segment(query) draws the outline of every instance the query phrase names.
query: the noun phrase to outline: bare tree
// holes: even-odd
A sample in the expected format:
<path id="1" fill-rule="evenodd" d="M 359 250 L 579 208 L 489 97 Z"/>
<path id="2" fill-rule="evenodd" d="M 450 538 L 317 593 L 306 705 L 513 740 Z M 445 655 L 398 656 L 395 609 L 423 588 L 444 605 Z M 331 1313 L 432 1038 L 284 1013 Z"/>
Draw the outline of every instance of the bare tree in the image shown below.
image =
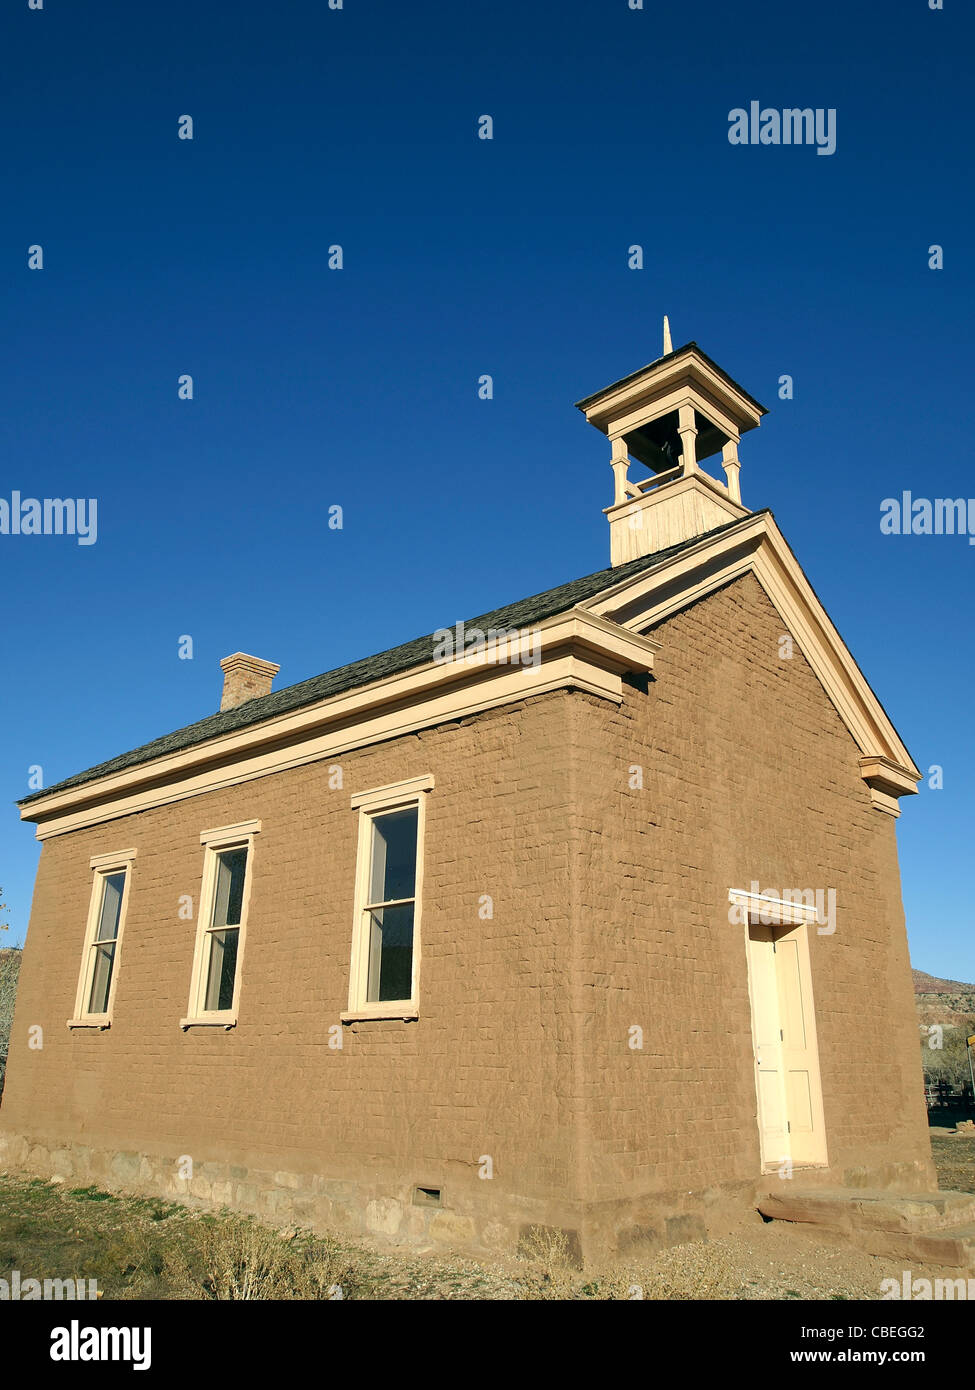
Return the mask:
<path id="1" fill-rule="evenodd" d="M 0 948 L 0 1094 L 2 1094 L 10 1035 L 13 1018 L 14 1004 L 22 954 L 22 950 L 18 948 Z M 0 888 L 0 914 L 7 911 L 7 904 L 2 901 L 3 892 Z M 8 924 L 0 920 L 0 930 L 8 931 Z"/>
<path id="2" fill-rule="evenodd" d="M 9 1042 L 13 1018 L 14 1005 L 22 955 L 21 948 L 0 949 L 0 1093 L 2 1093 Z"/>
<path id="3" fill-rule="evenodd" d="M 921 1048 L 922 1066 L 927 1084 L 947 1083 L 952 1090 L 960 1091 L 970 1084 L 970 1076 L 966 1038 L 975 1031 L 975 1019 L 969 1019 L 966 1024 L 921 1026 Z"/>

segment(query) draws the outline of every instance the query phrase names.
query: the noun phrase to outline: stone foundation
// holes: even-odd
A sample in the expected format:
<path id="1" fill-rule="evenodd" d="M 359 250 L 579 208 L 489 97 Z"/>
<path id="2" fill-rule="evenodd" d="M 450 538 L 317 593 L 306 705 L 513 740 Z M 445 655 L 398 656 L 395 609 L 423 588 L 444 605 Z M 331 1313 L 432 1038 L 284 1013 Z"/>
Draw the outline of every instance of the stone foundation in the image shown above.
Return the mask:
<path id="1" fill-rule="evenodd" d="M 395 1187 L 212 1161 L 192 1163 L 191 1175 L 180 1176 L 181 1157 L 121 1151 L 112 1153 L 77 1144 L 46 1142 L 0 1131 L 0 1168 L 79 1186 L 93 1185 L 122 1194 L 156 1197 L 207 1210 L 231 1209 L 278 1227 L 297 1226 L 353 1239 L 364 1238 L 394 1247 L 431 1248 L 484 1258 L 515 1254 L 531 1231 L 560 1232 L 565 1236 L 570 1259 L 580 1267 L 646 1257 L 668 1247 L 720 1236 L 757 1219 L 758 1202 L 785 1181 L 772 1174 L 746 1182 L 719 1184 L 702 1191 L 661 1193 L 598 1203 L 558 1202 L 489 1190 L 486 1182 L 468 1194 L 458 1190 L 449 1205 L 427 1205 L 410 1185 Z M 841 1170 L 796 1170 L 795 1181 L 803 1186 L 881 1187 L 899 1193 L 931 1188 L 931 1175 L 923 1162 Z"/>
<path id="2" fill-rule="evenodd" d="M 353 1238 L 364 1237 L 397 1246 L 434 1247 L 483 1256 L 515 1252 L 522 1237 L 534 1226 L 554 1226 L 565 1231 L 571 1248 L 581 1249 L 579 1209 L 570 1202 L 559 1204 L 507 1194 L 474 1203 L 460 1195 L 449 1206 L 418 1203 L 411 1184 L 394 1188 L 280 1170 L 262 1169 L 225 1162 L 193 1162 L 190 1176 L 180 1177 L 180 1157 L 121 1151 L 110 1153 L 79 1144 L 52 1143 L 0 1131 L 0 1168 L 81 1186 L 94 1184 L 108 1191 L 176 1201 L 195 1208 L 213 1210 L 228 1208 L 278 1226 L 295 1225 Z"/>

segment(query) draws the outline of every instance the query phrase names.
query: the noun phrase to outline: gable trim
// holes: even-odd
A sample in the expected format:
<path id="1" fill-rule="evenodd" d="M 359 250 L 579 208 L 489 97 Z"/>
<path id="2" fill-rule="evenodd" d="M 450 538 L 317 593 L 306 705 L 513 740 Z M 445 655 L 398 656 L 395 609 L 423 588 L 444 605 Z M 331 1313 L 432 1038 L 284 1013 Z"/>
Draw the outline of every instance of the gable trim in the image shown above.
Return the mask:
<path id="1" fill-rule="evenodd" d="M 802 653 L 861 751 L 860 770 L 876 808 L 897 815 L 897 797 L 914 793 L 922 775 L 886 713 L 825 610 L 772 517 L 767 513 L 753 516 L 739 527 L 681 553 L 672 559 L 587 601 L 583 607 L 639 632 L 649 629 L 747 573 L 753 573 Z"/>

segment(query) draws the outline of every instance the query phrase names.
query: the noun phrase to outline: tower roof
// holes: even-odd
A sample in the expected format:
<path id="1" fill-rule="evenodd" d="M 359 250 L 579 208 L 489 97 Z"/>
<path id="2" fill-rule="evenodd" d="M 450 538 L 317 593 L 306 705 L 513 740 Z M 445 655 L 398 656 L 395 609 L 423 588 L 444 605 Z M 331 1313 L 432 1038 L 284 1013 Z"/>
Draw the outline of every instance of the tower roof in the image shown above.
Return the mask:
<path id="1" fill-rule="evenodd" d="M 685 355 L 693 356 L 728 387 L 744 399 L 761 418 L 769 411 L 706 354 L 692 339 L 687 343 L 594 393 L 577 401 L 575 405 L 586 414 L 592 424 L 590 412 L 595 405 L 613 394 L 624 390 L 651 373 L 656 377 L 663 368 L 675 363 Z"/>

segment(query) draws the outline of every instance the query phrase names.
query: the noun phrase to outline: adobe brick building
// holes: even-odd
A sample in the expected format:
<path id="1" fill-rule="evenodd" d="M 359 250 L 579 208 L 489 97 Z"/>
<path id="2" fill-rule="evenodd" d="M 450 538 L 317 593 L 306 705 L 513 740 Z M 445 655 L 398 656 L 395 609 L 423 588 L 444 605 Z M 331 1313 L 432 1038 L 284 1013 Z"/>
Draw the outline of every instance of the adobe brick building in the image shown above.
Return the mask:
<path id="1" fill-rule="evenodd" d="M 466 623 L 272 694 L 273 665 L 239 653 L 227 660 L 220 713 L 28 797 L 19 805 L 43 843 L 0 1120 L 0 1161 L 83 1182 L 250 1210 L 271 1218 L 475 1251 L 513 1250 L 528 1226 L 562 1228 L 587 1259 L 634 1251 L 712 1231 L 793 1175 L 809 1186 L 919 1190 L 933 1185 L 895 839 L 899 799 L 921 776 L 767 511 L 750 512 L 740 501 L 738 443 L 765 411 L 692 342 L 579 404 L 612 444 L 611 567 Z M 701 466 L 720 454 L 723 481 Z"/>

